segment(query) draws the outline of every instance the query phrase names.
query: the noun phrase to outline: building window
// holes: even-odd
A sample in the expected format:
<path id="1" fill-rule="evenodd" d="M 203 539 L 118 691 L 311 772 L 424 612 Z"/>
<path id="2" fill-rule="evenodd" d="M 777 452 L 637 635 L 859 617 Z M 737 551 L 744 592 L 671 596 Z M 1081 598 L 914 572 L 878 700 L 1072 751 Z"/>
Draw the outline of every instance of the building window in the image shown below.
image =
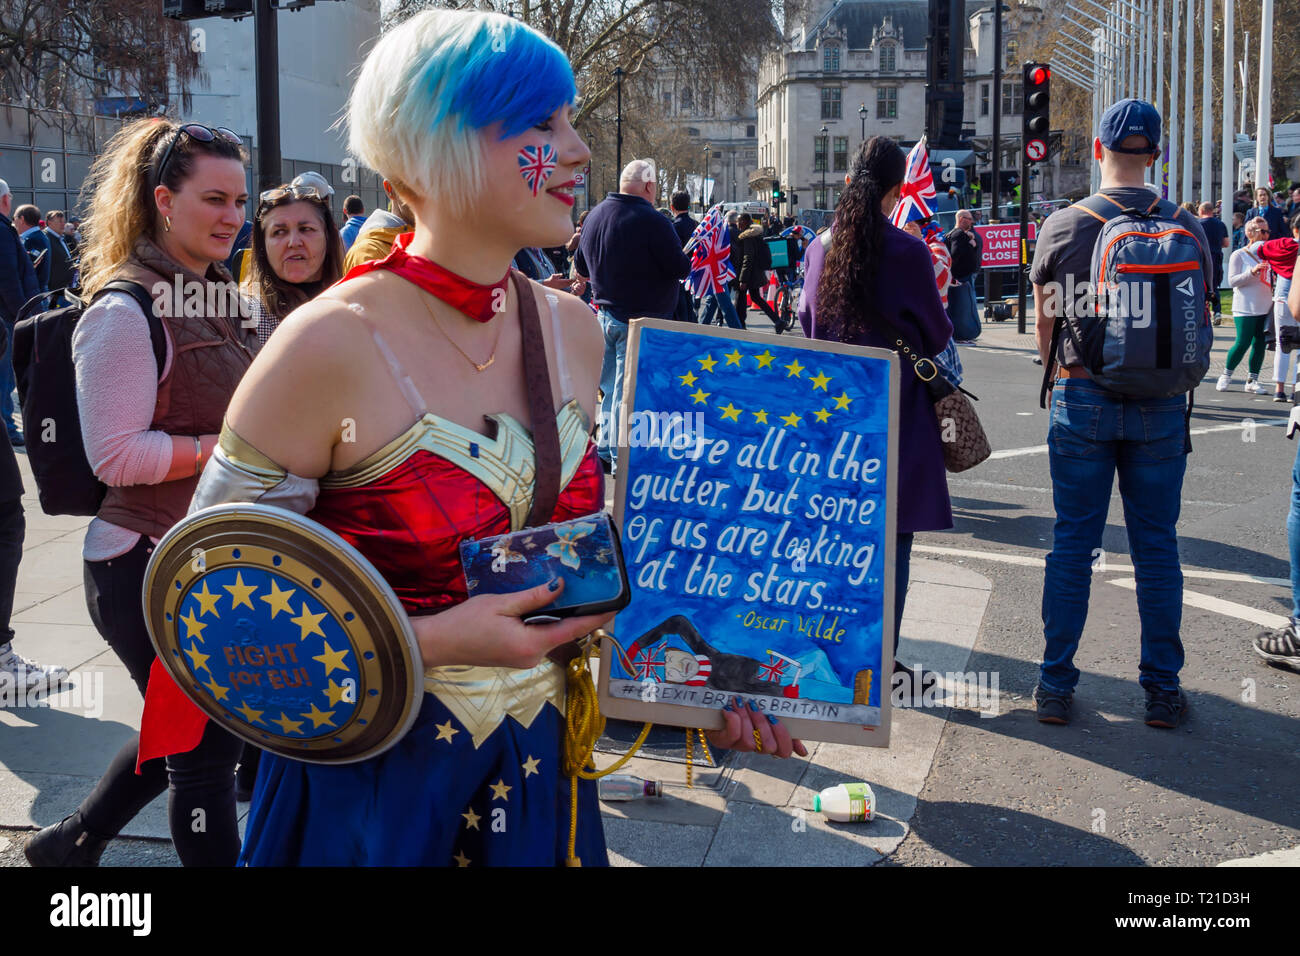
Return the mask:
<path id="1" fill-rule="evenodd" d="M 829 189 L 819 185 L 814 188 L 814 208 L 824 210 L 828 208 L 826 200 Z"/>
<path id="2" fill-rule="evenodd" d="M 842 90 L 838 88 L 823 88 L 821 92 L 821 119 L 841 119 Z"/>
<path id="3" fill-rule="evenodd" d="M 751 137 L 755 136 L 756 132 L 756 127 L 753 125 L 746 125 L 746 136 Z"/>
<path id="4" fill-rule="evenodd" d="M 882 45 L 879 52 L 880 66 L 879 65 L 880 72 L 886 72 L 891 73 L 897 71 L 896 46 L 890 42 Z"/>
<path id="5" fill-rule="evenodd" d="M 827 146 L 828 137 L 822 136 L 818 136 L 814 138 L 814 172 L 823 172 L 827 170 Z"/>
<path id="6" fill-rule="evenodd" d="M 980 116 L 986 116 L 990 114 L 991 88 L 991 84 L 983 82 L 980 86 Z"/>
<path id="7" fill-rule="evenodd" d="M 834 146 L 833 167 L 834 171 L 847 171 L 848 167 L 848 137 L 840 137 L 838 136 L 834 138 Z"/>
<path id="8" fill-rule="evenodd" d="M 824 72 L 836 72 L 840 70 L 840 48 L 836 46 L 824 48 L 824 59 L 823 68 Z"/>
<path id="9" fill-rule="evenodd" d="M 1006 44 L 1005 61 L 1005 68 L 1011 68 L 1016 66 L 1019 57 L 1018 46 L 1018 41 L 1014 39 L 1009 39 Z"/>
<path id="10" fill-rule="evenodd" d="M 698 137 L 700 133 L 699 129 L 691 127 L 687 127 L 686 132 L 689 137 Z"/>
<path id="11" fill-rule="evenodd" d="M 673 98 L 671 91 L 667 91 L 662 94 L 662 104 L 664 113 L 668 115 L 672 114 Z"/>
<path id="12" fill-rule="evenodd" d="M 692 112 L 694 108 L 693 90 L 689 87 L 684 87 L 679 95 L 681 111 L 685 112 Z"/>
<path id="13" fill-rule="evenodd" d="M 877 89 L 877 118 L 892 119 L 897 117 L 898 113 L 897 95 L 899 90 L 895 87 L 882 87 Z"/>
<path id="14" fill-rule="evenodd" d="M 1020 115 L 1023 111 L 1023 85 L 1018 82 L 1004 82 L 1002 93 L 1002 115 Z"/>

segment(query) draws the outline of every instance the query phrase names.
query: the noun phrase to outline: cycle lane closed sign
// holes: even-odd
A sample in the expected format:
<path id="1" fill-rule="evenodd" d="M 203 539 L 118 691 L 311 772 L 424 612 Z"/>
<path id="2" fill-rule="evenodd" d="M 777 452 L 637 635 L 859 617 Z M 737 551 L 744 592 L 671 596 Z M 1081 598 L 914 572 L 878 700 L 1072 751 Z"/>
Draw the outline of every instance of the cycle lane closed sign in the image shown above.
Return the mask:
<path id="1" fill-rule="evenodd" d="M 986 268 L 1013 267 L 1020 264 L 1019 246 L 1020 230 L 1019 223 L 1007 223 L 1005 224 L 982 224 L 974 227 L 981 237 L 983 245 L 981 267 Z M 1036 224 L 1031 222 L 1028 226 L 1028 239 L 1036 239 Z"/>

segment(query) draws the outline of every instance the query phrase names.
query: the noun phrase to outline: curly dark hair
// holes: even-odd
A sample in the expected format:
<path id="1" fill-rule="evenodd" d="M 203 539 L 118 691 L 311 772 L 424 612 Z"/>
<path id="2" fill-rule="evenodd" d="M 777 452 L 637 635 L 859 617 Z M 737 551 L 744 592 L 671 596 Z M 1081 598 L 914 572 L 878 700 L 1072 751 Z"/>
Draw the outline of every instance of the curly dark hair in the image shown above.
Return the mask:
<path id="1" fill-rule="evenodd" d="M 876 135 L 858 149 L 851 164 L 850 181 L 837 206 L 835 220 L 835 240 L 828 251 L 817 293 L 819 324 L 835 339 L 848 342 L 873 326 L 872 311 L 880 257 L 887 221 L 881 207 L 882 198 L 905 178 L 906 157 L 895 141 Z"/>

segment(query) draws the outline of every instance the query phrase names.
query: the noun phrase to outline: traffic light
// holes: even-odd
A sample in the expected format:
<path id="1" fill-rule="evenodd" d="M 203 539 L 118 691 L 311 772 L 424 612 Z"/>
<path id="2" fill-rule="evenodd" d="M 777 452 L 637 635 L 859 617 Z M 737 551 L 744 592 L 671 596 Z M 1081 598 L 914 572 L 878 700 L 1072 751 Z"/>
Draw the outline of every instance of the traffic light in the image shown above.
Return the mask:
<path id="1" fill-rule="evenodd" d="M 1023 116 L 1023 140 L 1026 159 L 1032 164 L 1046 160 L 1050 123 L 1049 111 L 1050 103 L 1050 67 L 1044 63 L 1028 63 L 1023 68 L 1024 107 Z"/>
<path id="2" fill-rule="evenodd" d="M 253 13 L 252 0 L 205 0 L 205 8 L 209 16 L 220 16 L 230 18 L 249 16 Z"/>
<path id="3" fill-rule="evenodd" d="M 789 197 L 789 202 L 792 207 L 797 205 L 799 201 L 797 194 L 792 192 Z"/>
<path id="4" fill-rule="evenodd" d="M 205 8 L 205 0 L 163 0 L 162 11 L 164 17 L 176 20 L 187 20 L 203 18 L 209 16 Z"/>
<path id="5" fill-rule="evenodd" d="M 781 189 L 780 181 L 774 179 L 773 182 L 771 196 L 771 201 L 773 205 L 780 205 L 784 200 L 784 195 Z"/>

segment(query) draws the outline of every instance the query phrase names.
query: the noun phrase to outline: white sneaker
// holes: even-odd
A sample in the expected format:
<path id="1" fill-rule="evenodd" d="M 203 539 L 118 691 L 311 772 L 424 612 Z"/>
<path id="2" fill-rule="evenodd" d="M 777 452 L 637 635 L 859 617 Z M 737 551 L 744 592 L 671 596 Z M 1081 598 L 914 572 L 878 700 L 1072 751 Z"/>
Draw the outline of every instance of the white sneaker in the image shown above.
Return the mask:
<path id="1" fill-rule="evenodd" d="M 1244 386 L 1244 392 L 1259 393 L 1261 390 L 1260 384 L 1256 378 L 1250 377 L 1246 382 Z"/>
<path id="2" fill-rule="evenodd" d="M 42 665 L 24 658 L 7 646 L 0 654 L 0 689 L 21 688 L 28 694 L 54 689 L 68 679 L 69 673 L 66 668 L 56 665 Z"/>
<path id="3" fill-rule="evenodd" d="M 1230 387 L 1231 381 L 1231 373 L 1225 372 L 1219 376 L 1216 386 L 1216 391 L 1226 391 Z"/>

